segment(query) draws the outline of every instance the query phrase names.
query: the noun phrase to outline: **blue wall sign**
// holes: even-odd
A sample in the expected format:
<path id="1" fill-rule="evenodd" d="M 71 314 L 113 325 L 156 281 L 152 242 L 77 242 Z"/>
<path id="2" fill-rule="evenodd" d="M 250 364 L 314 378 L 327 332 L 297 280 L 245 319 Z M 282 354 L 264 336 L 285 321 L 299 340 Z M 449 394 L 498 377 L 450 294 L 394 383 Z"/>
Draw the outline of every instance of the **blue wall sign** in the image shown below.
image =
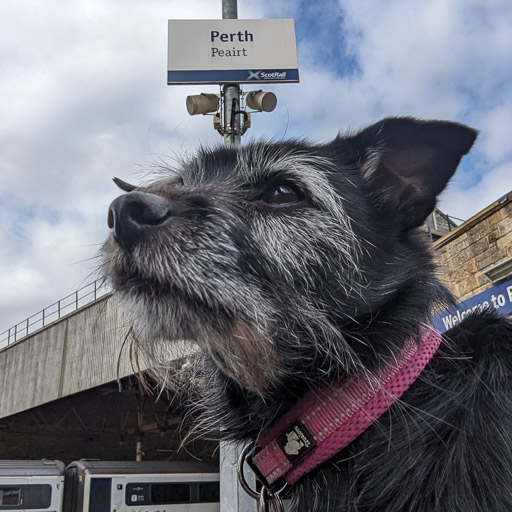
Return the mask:
<path id="1" fill-rule="evenodd" d="M 474 311 L 485 310 L 483 309 L 495 310 L 503 314 L 508 314 L 512 313 L 512 279 L 482 292 L 458 304 L 457 307 L 450 308 L 438 314 L 433 317 L 433 326 L 442 333 L 457 325 L 469 314 Z"/>

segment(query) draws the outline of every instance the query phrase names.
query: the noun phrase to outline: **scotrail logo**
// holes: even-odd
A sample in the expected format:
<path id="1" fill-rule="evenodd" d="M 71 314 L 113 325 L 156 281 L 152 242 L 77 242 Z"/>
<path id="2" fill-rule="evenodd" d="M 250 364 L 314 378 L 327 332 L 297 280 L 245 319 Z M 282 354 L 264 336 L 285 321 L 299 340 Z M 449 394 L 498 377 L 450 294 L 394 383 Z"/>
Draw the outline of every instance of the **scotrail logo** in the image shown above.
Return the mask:
<path id="1" fill-rule="evenodd" d="M 286 79 L 287 73 L 286 71 L 281 72 L 277 71 L 272 72 L 260 71 L 253 72 L 248 70 L 249 75 L 246 79 L 247 81 L 254 80 L 282 80 Z"/>

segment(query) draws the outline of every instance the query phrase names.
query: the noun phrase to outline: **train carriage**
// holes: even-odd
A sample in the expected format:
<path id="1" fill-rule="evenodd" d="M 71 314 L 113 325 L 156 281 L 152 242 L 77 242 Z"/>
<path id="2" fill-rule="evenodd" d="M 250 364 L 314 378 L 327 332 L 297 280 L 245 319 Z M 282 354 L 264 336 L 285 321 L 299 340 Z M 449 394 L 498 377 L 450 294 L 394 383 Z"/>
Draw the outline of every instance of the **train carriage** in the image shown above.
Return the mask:
<path id="1" fill-rule="evenodd" d="M 59 461 L 43 459 L 38 461 L 18 460 L 0 460 L 0 511 L 58 512 L 62 511 L 64 491 L 64 482 L 65 464 Z"/>
<path id="2" fill-rule="evenodd" d="M 219 512 L 219 477 L 218 470 L 202 463 L 190 462 L 126 462 L 81 460 L 72 463 L 66 468 L 64 510 L 66 512 L 197 512 Z"/>
<path id="3" fill-rule="evenodd" d="M 73 462 L 66 467 L 61 461 L 43 460 L 37 461 L 0 460 L 0 512 L 28 511 L 33 512 L 219 512 L 219 474 L 216 468 L 197 462 L 105 461 L 84 459 Z"/>

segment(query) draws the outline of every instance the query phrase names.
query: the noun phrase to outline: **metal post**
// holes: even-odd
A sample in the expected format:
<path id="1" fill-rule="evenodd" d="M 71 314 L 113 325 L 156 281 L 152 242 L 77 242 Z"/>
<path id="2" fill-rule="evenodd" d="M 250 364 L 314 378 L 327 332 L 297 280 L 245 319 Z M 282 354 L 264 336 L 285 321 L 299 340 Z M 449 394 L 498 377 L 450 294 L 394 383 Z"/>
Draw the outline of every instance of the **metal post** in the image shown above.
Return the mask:
<path id="1" fill-rule="evenodd" d="M 240 89 L 239 84 L 224 84 L 222 92 L 222 99 L 224 107 L 224 129 L 225 127 L 224 141 L 227 146 L 237 146 L 241 144 L 241 131 L 240 114 L 233 113 L 240 110 Z M 222 19 L 237 19 L 237 0 L 222 0 Z"/>
<path id="2" fill-rule="evenodd" d="M 143 457 L 142 440 L 142 439 L 143 438 L 139 437 L 136 443 L 136 461 L 138 462 L 142 461 Z"/>
<path id="3" fill-rule="evenodd" d="M 240 110 L 240 88 L 238 84 L 224 84 L 222 96 L 224 107 L 224 125 L 225 129 L 224 138 L 225 144 L 229 147 L 235 147 L 241 145 L 241 131 L 240 114 L 236 114 L 235 112 Z"/>
<path id="4" fill-rule="evenodd" d="M 220 512 L 256 512 L 256 501 L 247 494 L 238 483 L 236 467 L 242 447 L 228 442 L 220 442 Z M 222 94 L 222 99 L 224 107 L 224 124 L 225 130 L 224 139 L 226 146 L 235 147 L 241 145 L 241 132 L 240 115 L 232 112 L 240 110 L 240 89 L 239 84 L 224 84 Z M 222 0 L 222 19 L 237 19 L 237 0 Z M 246 477 L 255 488 L 254 475 L 250 474 Z"/>
<path id="5" fill-rule="evenodd" d="M 225 19 L 236 19 L 238 18 L 237 7 L 237 0 L 222 0 L 222 18 Z"/>
<path id="6" fill-rule="evenodd" d="M 220 444 L 220 512 L 256 512 L 257 502 L 246 493 L 238 483 L 237 468 L 237 463 L 242 447 L 239 445 L 222 441 Z M 246 479 L 252 488 L 256 489 L 255 478 L 246 465 L 245 470 Z"/>

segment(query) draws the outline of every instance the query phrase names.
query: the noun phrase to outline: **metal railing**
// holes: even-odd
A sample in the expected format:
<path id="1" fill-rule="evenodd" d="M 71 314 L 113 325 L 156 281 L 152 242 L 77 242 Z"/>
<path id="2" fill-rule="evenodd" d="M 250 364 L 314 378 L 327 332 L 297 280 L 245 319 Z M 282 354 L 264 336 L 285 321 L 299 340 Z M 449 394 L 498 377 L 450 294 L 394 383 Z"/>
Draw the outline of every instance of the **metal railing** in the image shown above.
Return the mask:
<path id="1" fill-rule="evenodd" d="M 0 334 L 0 351 L 12 344 L 55 322 L 68 315 L 85 306 L 108 293 L 110 290 L 102 278 L 88 284 L 31 316 L 9 328 Z"/>

